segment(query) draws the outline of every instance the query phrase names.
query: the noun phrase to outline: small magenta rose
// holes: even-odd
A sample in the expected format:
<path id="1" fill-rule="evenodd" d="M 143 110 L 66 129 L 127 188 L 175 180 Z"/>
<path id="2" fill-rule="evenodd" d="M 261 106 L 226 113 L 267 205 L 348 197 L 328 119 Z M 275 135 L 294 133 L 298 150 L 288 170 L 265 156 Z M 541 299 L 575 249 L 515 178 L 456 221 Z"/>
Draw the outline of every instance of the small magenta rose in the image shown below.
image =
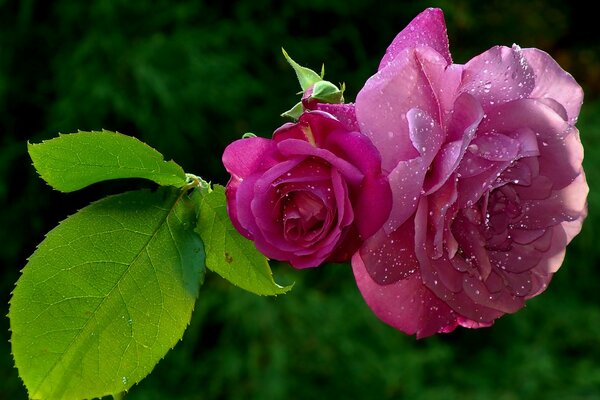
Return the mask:
<path id="1" fill-rule="evenodd" d="M 244 236 L 254 241 L 257 249 L 270 258 L 289 262 L 296 268 L 314 267 L 325 261 L 347 261 L 366 238 L 376 232 L 387 218 L 391 207 L 391 193 L 387 179 L 382 173 L 380 154 L 367 137 L 358 132 L 350 130 L 332 115 L 321 111 L 307 111 L 301 115 L 297 123 L 288 123 L 276 130 L 271 139 L 255 137 L 238 140 L 227 146 L 223 156 L 223 162 L 231 177 L 226 189 L 229 215 L 236 229 Z"/>
<path id="2" fill-rule="evenodd" d="M 404 332 L 422 337 L 452 330 L 459 325 L 472 328 L 488 326 L 505 313 L 512 313 L 523 307 L 525 301 L 544 291 L 563 260 L 566 246 L 580 230 L 586 211 L 587 184 L 582 166 L 583 150 L 575 124 L 582 101 L 582 88 L 549 55 L 537 49 L 496 46 L 461 65 L 452 63 L 443 15 L 439 9 L 428 9 L 415 18 L 393 41 L 382 60 L 377 73 L 367 81 L 357 97 L 354 112 L 359 129 L 372 140 L 381 153 L 383 171 L 387 173 L 393 196 L 393 206 L 389 217 L 381 229 L 365 242 L 351 260 L 357 283 L 367 303 L 382 320 Z"/>

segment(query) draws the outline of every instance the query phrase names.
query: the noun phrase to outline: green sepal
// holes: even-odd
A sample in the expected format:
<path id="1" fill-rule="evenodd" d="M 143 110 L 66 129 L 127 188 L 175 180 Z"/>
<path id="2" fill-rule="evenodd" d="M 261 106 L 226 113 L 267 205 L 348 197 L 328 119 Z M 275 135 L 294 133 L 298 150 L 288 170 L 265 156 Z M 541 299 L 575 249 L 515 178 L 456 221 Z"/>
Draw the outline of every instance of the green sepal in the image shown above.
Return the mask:
<path id="1" fill-rule="evenodd" d="M 295 105 L 289 110 L 281 114 L 282 117 L 288 117 L 294 120 L 298 120 L 304 111 L 304 108 L 302 102 L 299 102 Z"/>
<path id="2" fill-rule="evenodd" d="M 341 86 L 341 89 L 332 83 L 328 81 L 322 80 L 314 84 L 312 94 L 311 92 L 310 98 L 317 100 L 324 103 L 336 104 L 343 103 L 344 99 L 343 97 L 344 85 Z"/>
<path id="3" fill-rule="evenodd" d="M 293 60 L 283 48 L 282 49 L 283 54 L 287 61 L 293 68 L 296 74 L 301 87 L 303 92 L 305 91 L 317 82 L 322 80 L 322 76 L 310 69 L 305 67 L 301 66 Z M 324 66 L 322 71 L 324 74 Z"/>

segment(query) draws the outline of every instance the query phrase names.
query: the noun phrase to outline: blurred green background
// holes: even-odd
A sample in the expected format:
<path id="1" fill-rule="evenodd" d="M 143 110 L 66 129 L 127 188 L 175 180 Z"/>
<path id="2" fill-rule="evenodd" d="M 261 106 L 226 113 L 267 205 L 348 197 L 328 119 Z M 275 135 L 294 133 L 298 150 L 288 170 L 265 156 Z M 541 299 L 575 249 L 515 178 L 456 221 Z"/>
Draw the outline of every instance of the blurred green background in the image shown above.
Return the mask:
<path id="1" fill-rule="evenodd" d="M 347 82 L 347 98 L 352 100 L 362 84 L 374 71 L 389 42 L 425 6 L 440 6 L 445 10 L 454 60 L 460 63 L 496 44 L 544 48 L 585 87 L 586 99 L 578 125 L 586 151 L 585 165 L 591 190 L 589 198 L 590 213 L 581 235 L 570 245 L 566 261 L 546 293 L 529 302 L 524 311 L 502 318 L 490 329 L 458 331 L 418 341 L 380 323 L 363 302 L 347 266 L 335 265 L 300 272 L 280 264 L 274 267 L 278 281 L 297 284 L 290 295 L 264 299 L 245 293 L 210 274 L 201 291 L 192 323 L 184 338 L 145 381 L 131 390 L 126 399 L 395 399 L 600 399 L 600 248 L 595 242 L 600 233 L 600 194 L 594 189 L 600 181 L 600 36 L 593 11 L 572 2 L 534 0 L 527 2 L 487 1 L 384 2 L 378 4 L 365 0 L 132 1 L 0 0 L 0 315 L 7 315 L 10 292 L 29 256 L 48 231 L 68 215 L 105 194 L 145 185 L 137 181 L 102 183 L 73 194 L 58 194 L 38 179 L 26 153 L 26 140 L 39 141 L 63 132 L 106 128 L 139 137 L 182 165 L 186 170 L 221 184 L 227 181 L 219 156 L 226 145 L 248 131 L 267 136 L 283 121 L 277 116 L 296 102 L 296 78 L 281 56 L 281 45 L 301 64 L 317 69 L 325 61 L 328 80 Z M 0 318 L 0 399 L 27 399 L 11 359 L 7 318 Z"/>

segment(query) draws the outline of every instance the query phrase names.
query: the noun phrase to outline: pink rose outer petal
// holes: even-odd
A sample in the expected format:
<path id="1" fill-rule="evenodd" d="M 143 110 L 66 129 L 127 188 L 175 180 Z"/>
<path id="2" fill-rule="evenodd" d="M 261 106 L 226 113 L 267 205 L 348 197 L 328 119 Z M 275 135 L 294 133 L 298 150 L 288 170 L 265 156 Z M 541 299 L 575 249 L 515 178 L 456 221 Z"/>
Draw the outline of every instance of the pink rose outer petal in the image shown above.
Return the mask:
<path id="1" fill-rule="evenodd" d="M 534 48 L 529 48 L 522 51 L 527 62 L 536 73 L 535 78 L 535 86 L 531 94 L 532 98 L 548 98 L 554 100 L 565 108 L 567 113 L 569 123 L 573 124 L 576 122 L 583 100 L 583 91 L 572 76 L 561 68 L 556 61 L 545 52 Z"/>
<path id="2" fill-rule="evenodd" d="M 415 17 L 396 37 L 388 48 L 380 64 L 379 69 L 381 69 L 392 62 L 397 55 L 403 50 L 407 48 L 430 47 L 434 49 L 444 57 L 448 63 L 452 62 L 449 50 L 449 44 L 443 12 L 440 8 L 428 8 Z"/>
<path id="3" fill-rule="evenodd" d="M 436 333 L 449 332 L 455 329 L 457 325 L 457 316 L 445 303 L 440 300 L 427 288 L 423 285 L 420 274 L 415 274 L 405 279 L 389 285 L 378 285 L 370 276 L 358 251 L 352 258 L 352 265 L 357 285 L 367 304 L 382 321 L 408 334 L 416 334 L 419 339 Z"/>
<path id="4" fill-rule="evenodd" d="M 332 115 L 338 119 L 344 126 L 348 131 L 359 131 L 359 127 L 358 123 L 356 119 L 355 108 L 354 104 L 350 103 L 346 104 L 337 104 L 317 103 L 316 108 L 318 110 L 326 112 Z"/>
<path id="5" fill-rule="evenodd" d="M 440 115 L 440 106 L 437 96 L 433 91 L 428 78 L 421 67 L 418 51 L 407 49 L 403 55 L 370 78 L 357 96 L 356 103 L 356 115 L 362 132 L 370 138 L 381 154 L 383 170 L 388 173 L 395 168 L 399 161 L 409 160 L 420 155 L 422 149 L 416 149 L 411 139 L 407 114 L 413 109 L 417 109 L 439 124 L 441 120 Z M 443 65 L 439 64 L 439 68 L 443 69 Z"/>

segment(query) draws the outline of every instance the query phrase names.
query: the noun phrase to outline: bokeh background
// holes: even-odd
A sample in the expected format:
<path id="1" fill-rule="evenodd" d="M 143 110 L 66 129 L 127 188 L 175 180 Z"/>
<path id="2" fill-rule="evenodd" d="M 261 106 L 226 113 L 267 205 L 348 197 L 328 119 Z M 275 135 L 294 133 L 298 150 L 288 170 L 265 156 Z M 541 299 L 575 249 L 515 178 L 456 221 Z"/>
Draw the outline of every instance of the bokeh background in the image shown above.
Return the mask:
<path id="1" fill-rule="evenodd" d="M 528 303 L 526 309 L 498 320 L 491 329 L 458 331 L 418 341 L 380 323 L 363 302 L 348 266 L 336 265 L 298 272 L 284 265 L 273 266 L 279 282 L 296 284 L 291 294 L 270 299 L 249 295 L 210 274 L 201 290 L 193 320 L 183 339 L 146 380 L 131 390 L 126 399 L 395 399 L 600 399 L 600 248 L 597 244 L 600 225 L 600 119 L 600 36 L 595 14 L 576 2 L 534 0 L 526 2 L 492 1 L 373 2 L 365 0 L 132 1 L 0 0 L 0 315 L 7 315 L 10 292 L 29 256 L 47 232 L 61 220 L 100 196 L 147 184 L 135 181 L 102 183 L 73 194 L 58 194 L 38 179 L 26 153 L 26 140 L 37 142 L 61 133 L 106 128 L 139 137 L 182 165 L 185 170 L 222 184 L 228 180 L 219 158 L 225 146 L 248 131 L 267 136 L 283 122 L 278 115 L 297 102 L 295 76 L 282 57 L 281 45 L 300 63 L 316 69 L 325 61 L 327 79 L 347 82 L 347 98 L 351 100 L 374 70 L 391 39 L 425 6 L 439 6 L 445 10 L 454 60 L 460 63 L 496 44 L 544 48 L 585 87 L 586 98 L 578 125 L 586 151 L 585 165 L 590 186 L 589 216 L 580 236 L 570 245 L 565 263 L 546 292 Z M 0 399 L 27 399 L 10 354 L 8 318 L 0 317 Z"/>

